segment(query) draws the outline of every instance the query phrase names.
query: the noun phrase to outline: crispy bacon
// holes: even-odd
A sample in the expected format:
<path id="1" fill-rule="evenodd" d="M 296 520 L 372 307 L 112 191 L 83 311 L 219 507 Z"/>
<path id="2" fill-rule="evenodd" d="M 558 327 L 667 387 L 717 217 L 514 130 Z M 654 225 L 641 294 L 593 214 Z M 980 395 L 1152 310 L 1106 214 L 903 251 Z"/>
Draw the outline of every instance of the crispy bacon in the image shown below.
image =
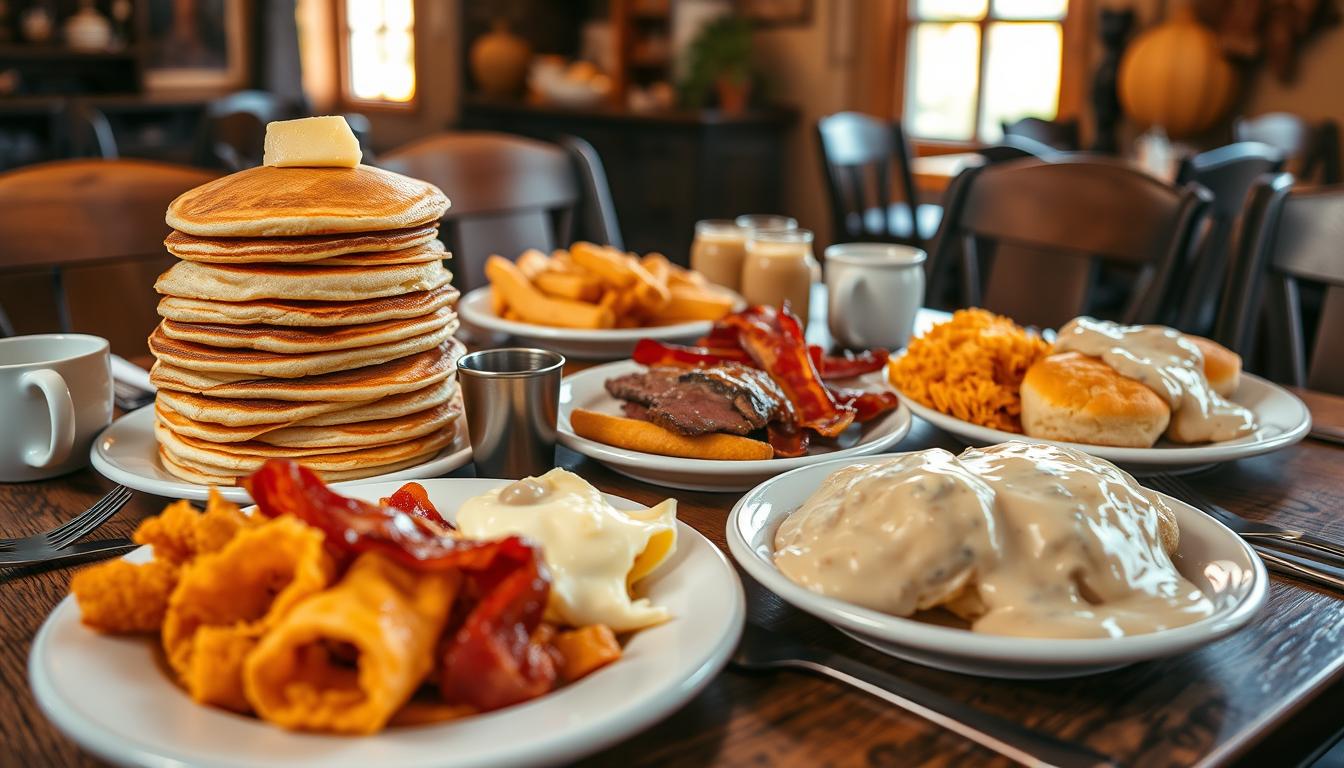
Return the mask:
<path id="1" fill-rule="evenodd" d="M 875 348 L 855 353 L 846 351 L 840 355 L 826 355 L 818 345 L 811 345 L 809 351 L 822 379 L 842 379 L 854 377 L 882 369 L 887 363 L 890 353 L 884 348 Z"/>
<path id="2" fill-rule="evenodd" d="M 741 348 L 693 347 L 663 343 L 650 339 L 642 339 L 637 344 L 632 355 L 634 361 L 650 367 L 667 366 L 690 368 L 718 365 L 727 362 L 737 362 L 753 366 L 750 356 Z"/>
<path id="3" fill-rule="evenodd" d="M 444 518 L 438 511 L 429 498 L 427 492 L 421 484 L 414 482 L 408 482 L 389 497 L 380 498 L 380 506 L 391 507 L 407 513 L 430 521 L 450 530 L 456 530 L 455 526 Z"/>
<path id="4" fill-rule="evenodd" d="M 854 410 L 856 422 L 865 423 L 899 406 L 899 397 L 892 391 L 872 391 L 841 387 L 827 384 L 828 389 L 833 397 L 837 402 Z"/>

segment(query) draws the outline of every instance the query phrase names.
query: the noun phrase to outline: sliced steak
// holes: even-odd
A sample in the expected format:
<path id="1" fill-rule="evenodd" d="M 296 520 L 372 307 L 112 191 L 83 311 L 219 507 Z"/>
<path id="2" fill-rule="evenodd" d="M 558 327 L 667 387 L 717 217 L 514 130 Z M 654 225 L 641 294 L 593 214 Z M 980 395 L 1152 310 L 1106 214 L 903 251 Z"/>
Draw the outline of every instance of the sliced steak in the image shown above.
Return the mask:
<path id="1" fill-rule="evenodd" d="M 759 427 L 737 409 L 732 396 L 705 382 L 683 382 L 674 388 L 660 395 L 648 411 L 648 420 L 676 433 L 691 436 L 721 432 L 738 435 L 745 435 Z"/>
<path id="2" fill-rule="evenodd" d="M 640 373 L 633 373 L 610 379 L 605 382 L 605 388 L 613 397 L 647 406 L 653 405 L 658 396 L 675 387 L 683 373 L 682 369 L 666 367 L 656 367 Z"/>
<path id="3" fill-rule="evenodd" d="M 627 418 L 648 421 L 649 415 L 647 406 L 631 401 L 626 401 L 622 403 L 622 411 Z"/>

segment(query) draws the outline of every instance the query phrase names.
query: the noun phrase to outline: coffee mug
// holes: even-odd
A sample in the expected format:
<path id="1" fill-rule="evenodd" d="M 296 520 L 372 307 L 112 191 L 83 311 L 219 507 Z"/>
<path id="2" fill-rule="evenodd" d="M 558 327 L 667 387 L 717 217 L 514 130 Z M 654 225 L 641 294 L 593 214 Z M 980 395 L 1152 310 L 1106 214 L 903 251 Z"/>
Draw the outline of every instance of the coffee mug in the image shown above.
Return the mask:
<path id="1" fill-rule="evenodd" d="M 925 282 L 924 265 L 926 253 L 911 246 L 870 243 L 835 244 L 825 249 L 825 265 L 829 304 L 828 320 L 832 337 L 840 346 L 857 348 L 882 347 L 894 350 L 905 346 L 913 332 L 916 315 L 924 300 Z"/>
<path id="2" fill-rule="evenodd" d="M 0 482 L 22 482 L 44 479 L 73 471 L 88 464 L 92 439 L 112 421 L 113 391 L 108 342 L 96 336 L 77 334 L 44 334 L 0 339 Z"/>

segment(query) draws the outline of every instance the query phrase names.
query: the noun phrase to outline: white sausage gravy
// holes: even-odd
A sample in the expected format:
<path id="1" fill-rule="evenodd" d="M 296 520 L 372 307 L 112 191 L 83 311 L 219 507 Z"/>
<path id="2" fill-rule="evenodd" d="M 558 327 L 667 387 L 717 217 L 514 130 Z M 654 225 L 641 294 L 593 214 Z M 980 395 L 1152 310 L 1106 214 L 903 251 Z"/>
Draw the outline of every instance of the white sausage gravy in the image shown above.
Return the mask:
<path id="1" fill-rule="evenodd" d="M 1176 570 L 1167 552 L 1175 550 L 1179 534 L 1173 513 L 1157 495 L 1108 462 L 1063 447 L 1011 442 L 954 455 L 938 448 L 848 466 L 830 475 L 818 490 L 782 523 L 775 536 L 774 562 L 787 577 L 812 591 L 872 609 L 901 616 L 941 606 L 969 621 L 973 631 L 1003 635 L 1070 638 L 1109 637 L 1148 633 L 1191 623 L 1213 613 L 1213 604 Z"/>
<path id="2" fill-rule="evenodd" d="M 1215 442 L 1238 438 L 1254 431 L 1256 427 L 1253 414 L 1244 407 L 1231 403 L 1212 390 L 1203 370 L 1204 361 L 1201 349 L 1175 329 L 1157 325 L 1127 326 L 1088 317 L 1078 317 L 1060 329 L 1054 348 L 1055 352 L 1073 351 L 1099 358 L 1120 375 L 1139 381 L 1159 395 L 1171 407 L 1172 417 L 1166 434 L 1181 443 Z"/>

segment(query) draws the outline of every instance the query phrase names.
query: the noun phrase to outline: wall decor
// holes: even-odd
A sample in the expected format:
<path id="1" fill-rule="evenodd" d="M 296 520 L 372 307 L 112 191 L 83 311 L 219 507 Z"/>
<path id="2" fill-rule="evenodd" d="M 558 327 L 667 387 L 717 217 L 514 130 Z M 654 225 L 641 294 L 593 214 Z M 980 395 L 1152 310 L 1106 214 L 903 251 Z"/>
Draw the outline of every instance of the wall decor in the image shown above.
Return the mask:
<path id="1" fill-rule="evenodd" d="M 148 7 L 148 56 L 146 66 L 146 85 L 153 90 L 228 90 L 244 87 L 247 76 L 244 0 L 144 0 Z"/>

